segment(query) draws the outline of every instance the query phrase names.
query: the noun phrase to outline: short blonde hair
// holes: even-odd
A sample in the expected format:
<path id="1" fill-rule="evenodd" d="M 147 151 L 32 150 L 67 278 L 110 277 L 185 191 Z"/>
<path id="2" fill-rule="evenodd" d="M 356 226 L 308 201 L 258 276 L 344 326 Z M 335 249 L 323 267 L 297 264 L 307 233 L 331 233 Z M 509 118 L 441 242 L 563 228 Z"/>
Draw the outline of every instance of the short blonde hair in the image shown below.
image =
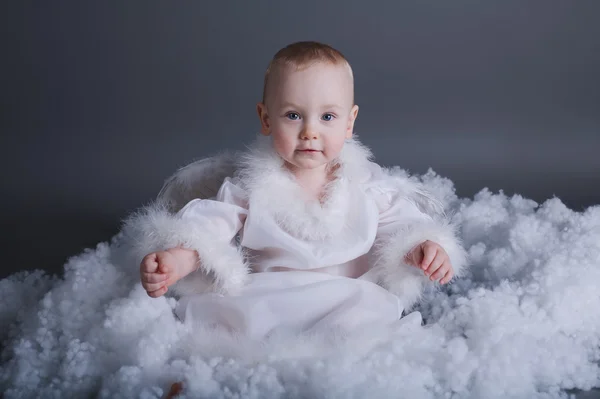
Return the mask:
<path id="1" fill-rule="evenodd" d="M 347 66 L 351 77 L 353 77 L 352 69 L 349 63 L 342 53 L 329 45 L 313 41 L 303 41 L 290 44 L 278 51 L 270 62 L 265 73 L 264 80 L 262 102 L 265 103 L 268 82 L 271 74 L 275 68 L 285 66 L 293 66 L 298 70 L 302 70 L 320 62 L 328 63 L 334 65 L 342 65 Z"/>

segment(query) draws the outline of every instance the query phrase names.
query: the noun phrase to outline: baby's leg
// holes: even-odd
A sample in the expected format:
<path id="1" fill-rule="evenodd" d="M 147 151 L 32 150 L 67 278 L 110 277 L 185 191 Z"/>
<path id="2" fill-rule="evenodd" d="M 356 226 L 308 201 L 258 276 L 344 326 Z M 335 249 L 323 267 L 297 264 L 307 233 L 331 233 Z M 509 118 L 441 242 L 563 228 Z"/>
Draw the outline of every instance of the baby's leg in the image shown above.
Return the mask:
<path id="1" fill-rule="evenodd" d="M 183 383 L 181 382 L 177 382 L 173 384 L 172 384 L 170 389 L 168 393 L 162 398 L 165 399 L 173 399 L 183 391 Z"/>

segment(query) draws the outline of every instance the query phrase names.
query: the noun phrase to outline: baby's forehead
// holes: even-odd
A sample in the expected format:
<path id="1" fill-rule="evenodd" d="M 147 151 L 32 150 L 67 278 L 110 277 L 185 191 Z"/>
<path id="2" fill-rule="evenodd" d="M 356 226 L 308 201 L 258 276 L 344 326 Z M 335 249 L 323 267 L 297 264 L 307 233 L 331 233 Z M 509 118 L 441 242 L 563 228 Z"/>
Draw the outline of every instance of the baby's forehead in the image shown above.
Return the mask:
<path id="1" fill-rule="evenodd" d="M 353 82 L 353 75 L 352 70 L 348 63 L 345 62 L 335 63 L 324 61 L 313 61 L 313 62 L 302 64 L 275 64 L 272 71 L 273 75 L 278 75 L 280 78 L 289 76 L 301 72 L 308 71 L 308 70 L 323 74 L 327 73 L 331 73 L 348 78 L 350 82 Z"/>
<path id="2" fill-rule="evenodd" d="M 267 87 L 268 96 L 274 96 L 280 98 L 291 92 L 304 92 L 311 87 L 315 90 L 321 90 L 328 87 L 334 91 L 329 90 L 330 95 L 348 93 L 353 98 L 354 85 L 351 70 L 340 63 L 338 64 L 319 62 L 305 66 L 287 65 L 281 65 L 271 71 L 271 76 L 270 83 Z M 332 89 L 332 84 L 337 87 Z"/>
<path id="3" fill-rule="evenodd" d="M 269 67 L 265 76 L 262 101 L 268 107 L 277 107 L 284 103 L 301 101 L 301 97 L 312 96 L 311 102 L 315 102 L 315 96 L 327 104 L 336 103 L 354 105 L 354 86 L 352 69 L 347 62 L 331 62 L 319 60 L 301 64 L 289 62 L 273 62 Z"/>

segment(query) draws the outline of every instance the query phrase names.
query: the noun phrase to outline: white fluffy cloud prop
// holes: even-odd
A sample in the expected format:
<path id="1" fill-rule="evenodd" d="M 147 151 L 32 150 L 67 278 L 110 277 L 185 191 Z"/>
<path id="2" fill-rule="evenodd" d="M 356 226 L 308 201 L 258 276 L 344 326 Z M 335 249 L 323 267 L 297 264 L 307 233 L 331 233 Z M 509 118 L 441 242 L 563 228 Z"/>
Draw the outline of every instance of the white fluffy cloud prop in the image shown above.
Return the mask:
<path id="1" fill-rule="evenodd" d="M 409 317 L 402 328 L 373 328 L 357 332 L 352 336 L 273 337 L 269 342 L 259 343 L 209 331 L 190 330 L 173 316 L 174 298 L 151 299 L 123 269 L 118 237 L 70 259 L 61 278 L 39 272 L 20 272 L 0 281 L 0 337 L 3 343 L 0 376 L 0 389 L 6 398 L 41 397 L 160 398 L 174 381 L 185 381 L 187 397 L 218 398 L 388 398 L 566 398 L 571 390 L 589 390 L 600 385 L 600 205 L 579 213 L 569 210 L 557 197 L 539 205 L 520 196 L 509 197 L 483 190 L 472 199 L 457 199 L 452 182 L 430 172 L 420 178 L 442 199 L 462 226 L 462 237 L 473 262 L 466 277 L 439 291 L 428 292 L 418 307 L 426 323 L 421 327 Z"/>

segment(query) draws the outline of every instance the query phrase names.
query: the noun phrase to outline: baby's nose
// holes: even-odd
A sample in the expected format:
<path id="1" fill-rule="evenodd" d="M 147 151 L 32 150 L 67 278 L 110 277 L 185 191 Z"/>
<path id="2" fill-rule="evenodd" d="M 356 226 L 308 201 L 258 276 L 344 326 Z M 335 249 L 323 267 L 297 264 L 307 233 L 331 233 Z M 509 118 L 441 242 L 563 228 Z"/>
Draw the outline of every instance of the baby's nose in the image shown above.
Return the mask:
<path id="1" fill-rule="evenodd" d="M 305 140 L 318 139 L 319 136 L 316 130 L 306 128 L 302 130 L 301 137 L 301 138 Z"/>

